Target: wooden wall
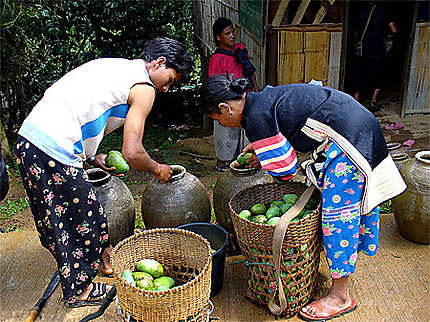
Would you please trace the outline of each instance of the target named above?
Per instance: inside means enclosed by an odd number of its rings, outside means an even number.
[[[323,81],[324,86],[329,86],[335,88],[339,87],[340,58],[342,51],[342,29],[341,25],[333,24],[335,25],[319,25],[280,27],[278,30],[278,49],[277,80],[278,84],[301,83],[308,82],[313,79]]]
[[[421,23],[416,23],[409,69],[405,99],[403,103],[403,114],[430,113],[430,57],[430,22],[419,22]]]

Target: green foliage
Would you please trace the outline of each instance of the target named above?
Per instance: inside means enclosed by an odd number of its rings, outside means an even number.
[[[35,0],[31,1],[15,0],[2,0],[0,11],[0,30],[2,75],[0,85],[0,118],[5,126],[6,133],[10,143],[15,141],[16,132],[29,112],[34,106],[49,86],[68,71],[90,60],[102,57],[122,57],[131,59],[139,57],[144,43],[148,40],[157,36],[166,36],[177,39],[187,45],[198,68],[199,64],[197,48],[194,43],[194,26],[192,18],[192,0],[175,0],[155,1],[133,0],[97,1],[91,0]],[[192,82],[198,82],[200,70],[196,68]]]
[[[23,211],[30,206],[27,198],[20,198],[17,200],[13,201],[9,199],[4,200],[0,205],[0,212],[1,216],[0,219],[2,220],[6,220],[11,218],[18,213],[22,212]]]
[[[389,200],[385,202],[380,205],[380,213],[382,214],[391,213],[393,212],[392,207],[392,200]]]

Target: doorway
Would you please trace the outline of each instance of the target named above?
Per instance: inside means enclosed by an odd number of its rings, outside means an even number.
[[[409,46],[412,39],[412,26],[414,13],[415,1],[351,1],[348,9],[347,44],[345,53],[345,77],[344,90],[352,96],[359,88],[359,100],[364,106],[369,107],[374,91],[374,86],[380,86],[381,90],[377,97],[377,104],[383,109],[395,109],[396,115],[401,113],[402,94],[405,84],[403,83],[409,51]],[[385,54],[382,59],[378,59],[377,68],[370,68],[363,74],[363,67],[360,63],[361,57],[354,56],[354,42],[357,37],[354,32],[360,36],[365,28],[372,4],[375,3],[379,11],[374,10],[371,19],[379,19],[377,23],[371,20],[366,31],[366,37],[372,37],[373,41],[382,41],[382,45],[373,43],[372,46],[385,48]],[[393,21],[398,32],[394,35],[388,25]],[[378,77],[370,71],[379,70]],[[361,72],[364,77],[357,80]],[[376,83],[370,78],[377,77]]]

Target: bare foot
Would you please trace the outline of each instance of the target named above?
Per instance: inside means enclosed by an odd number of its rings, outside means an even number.
[[[110,256],[113,249],[113,247],[112,246],[108,246],[104,251],[102,255],[102,267],[101,269],[103,274],[108,275],[112,274],[113,272],[112,266],[110,260]]]
[[[302,308],[301,312],[305,313],[305,314],[314,318],[318,318],[323,319],[329,317],[338,313],[350,307],[352,303],[352,299],[350,297],[344,298],[330,294],[325,297],[317,300],[306,306]]]

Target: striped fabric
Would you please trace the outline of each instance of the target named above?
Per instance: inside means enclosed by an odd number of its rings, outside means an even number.
[[[277,135],[259,140],[251,143],[263,169],[268,171],[269,174],[273,176],[289,176],[281,179],[289,179],[296,171],[297,163],[296,152],[290,144],[282,134],[278,133]]]

